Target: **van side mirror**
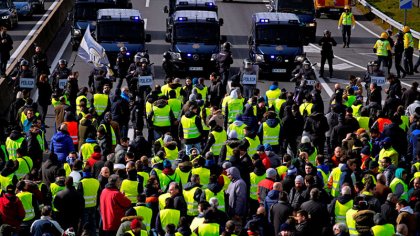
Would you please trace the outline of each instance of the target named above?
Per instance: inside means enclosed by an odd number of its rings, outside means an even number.
[[[146,34],[145,37],[145,42],[151,42],[151,35],[150,34]]]
[[[222,26],[223,26],[224,22],[223,18],[219,18],[219,25]]]
[[[168,12],[169,14],[169,11],[168,6],[164,6],[163,11],[163,12],[167,14]]]

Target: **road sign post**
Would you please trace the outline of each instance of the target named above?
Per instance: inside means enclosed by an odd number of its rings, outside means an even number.
[[[407,19],[407,11],[408,9],[412,9],[413,2],[411,1],[413,0],[400,0],[399,3],[400,3],[399,5],[401,10],[404,10],[404,25],[406,25]]]

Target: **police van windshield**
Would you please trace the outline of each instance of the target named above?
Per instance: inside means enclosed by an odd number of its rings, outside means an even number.
[[[107,41],[112,42],[118,41],[116,42],[140,43],[144,43],[144,28],[143,24],[139,22],[125,21],[117,21],[119,22],[111,21],[106,22],[102,22],[98,23],[97,28],[97,38],[98,42],[103,42]]]
[[[174,33],[174,40],[178,42],[192,42],[197,43],[201,42],[203,43],[218,44],[219,40],[220,29],[218,24],[202,24],[189,23],[185,24],[175,24]]]
[[[301,44],[299,34],[299,26],[271,25],[264,25],[262,26],[257,26],[256,31],[256,43],[258,44],[281,45],[296,46]]]
[[[95,3],[89,4],[86,3],[82,4],[76,4],[75,9],[74,18],[79,21],[96,21],[97,17],[97,13],[98,9],[103,9],[115,7],[115,5],[113,4],[103,4]]]
[[[288,0],[277,0],[277,10],[283,12],[299,13],[304,12],[310,12],[310,13],[314,11],[314,5],[313,0],[292,0],[294,1]]]

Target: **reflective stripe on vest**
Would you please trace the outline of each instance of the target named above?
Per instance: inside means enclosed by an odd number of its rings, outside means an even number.
[[[188,119],[185,115],[181,117],[181,122],[183,129],[183,135],[185,139],[191,139],[200,137],[200,133],[195,123],[196,116],[194,115],[193,117],[189,118]]]
[[[160,219],[161,225],[163,229],[169,224],[171,224],[178,225],[180,217],[180,211],[175,209],[162,209],[164,210],[160,210]]]
[[[136,211],[137,216],[142,216],[143,218],[142,224],[143,223],[146,225],[147,231],[150,231],[151,227],[151,223],[153,212],[154,211],[150,208],[145,206],[135,206],[134,208]]]
[[[191,168],[193,169],[191,171],[192,175],[196,174],[200,176],[200,183],[202,186],[202,190],[207,189],[208,183],[209,185],[210,175],[210,170],[206,168],[202,167],[197,167],[199,168]]]
[[[16,140],[12,140],[9,136],[6,140],[6,143],[5,143],[7,151],[9,155],[9,159],[12,160],[16,160],[17,154],[16,155],[16,150],[21,147],[23,140],[24,142],[24,137],[20,137],[20,138]]]
[[[171,109],[169,105],[167,105],[162,108],[155,106],[152,107],[154,113],[153,120],[153,125],[160,127],[166,127],[171,126],[170,115],[170,113]]]
[[[266,144],[268,143],[269,144],[272,146],[279,145],[279,139],[280,127],[280,123],[279,123],[274,127],[270,127],[265,121],[263,124],[263,143]]]
[[[97,195],[100,185],[99,181],[97,179],[91,178],[85,178],[80,181],[82,183],[84,199],[85,199],[85,208],[96,207],[97,205]]]
[[[187,205],[187,215],[190,216],[197,216],[198,214],[198,202],[194,199],[194,195],[198,187],[194,187],[188,190],[183,189],[183,195]]]
[[[124,180],[123,180],[121,185],[120,192],[123,192],[125,196],[129,199],[130,199],[131,203],[135,203],[137,202],[138,188],[138,182],[134,180],[130,180],[126,179]]]
[[[261,144],[260,140],[258,136],[254,136],[256,137],[253,139],[249,137],[245,137],[246,141],[247,139],[249,143],[248,151],[248,155],[252,157],[253,155],[257,153],[257,149],[260,144]]]
[[[220,152],[222,147],[227,139],[227,135],[225,130],[220,131],[222,132],[211,131],[211,133],[213,136],[215,140],[214,144],[211,146],[210,151],[216,156],[220,155]]]
[[[335,223],[346,223],[346,215],[347,211],[353,207],[353,200],[351,200],[344,204],[342,204],[337,200],[336,199],[334,212],[335,214]]]
[[[35,218],[35,213],[34,208],[32,204],[32,197],[33,199],[32,193],[28,192],[20,192],[15,195],[21,200],[24,209],[25,211],[25,216],[23,220],[24,221],[29,221]]]
[[[93,104],[93,105],[95,108],[97,115],[100,116],[103,114],[106,109],[108,105],[108,102],[109,98],[107,94],[94,94],[93,99],[94,99]]]
[[[257,200],[258,198],[258,193],[257,195],[258,190],[258,186],[259,182],[260,182],[266,178],[266,174],[264,173],[263,175],[259,176],[257,175],[253,172],[251,172],[250,175],[250,198],[254,200]]]
[[[218,206],[217,208],[222,211],[225,212],[225,202],[224,191],[222,190],[217,193],[215,193],[209,189],[206,189],[205,192],[206,201],[209,202],[211,197],[216,197],[218,201]]]
[[[395,193],[396,189],[396,186],[399,184],[403,185],[403,192],[400,197],[400,199],[408,200],[408,187],[406,183],[402,180],[398,178],[394,178],[391,182],[389,186],[392,191],[392,193]]]
[[[275,100],[279,98],[281,94],[281,90],[278,88],[274,90],[270,90],[266,91],[266,95],[268,102],[268,107],[274,106],[273,105]]]

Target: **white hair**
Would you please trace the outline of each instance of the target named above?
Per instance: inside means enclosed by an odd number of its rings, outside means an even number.
[[[348,186],[343,186],[341,190],[341,194],[344,195],[350,195],[351,193],[351,188]]]
[[[209,203],[211,207],[217,207],[219,204],[218,199],[215,197],[213,197],[209,199]]]

